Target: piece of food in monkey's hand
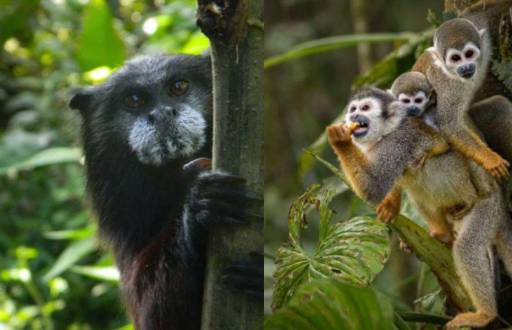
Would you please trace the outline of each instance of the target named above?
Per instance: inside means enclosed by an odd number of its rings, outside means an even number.
[[[360,124],[356,122],[353,122],[349,123],[345,125],[346,127],[349,131],[351,133],[355,130],[360,127]]]

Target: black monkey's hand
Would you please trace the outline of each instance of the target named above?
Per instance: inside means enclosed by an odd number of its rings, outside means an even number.
[[[259,200],[256,195],[248,191],[246,187],[244,178],[220,172],[215,172],[207,171],[202,173],[195,179],[190,192],[188,204],[189,211],[196,223],[203,225],[207,229],[212,226],[226,224],[243,224],[248,222],[251,217],[260,217],[257,213],[251,211]]]
[[[263,272],[264,268],[264,260],[262,252],[252,252],[248,258],[238,261],[229,266],[224,269],[223,282],[227,284],[230,287],[258,299],[262,299],[264,288]]]

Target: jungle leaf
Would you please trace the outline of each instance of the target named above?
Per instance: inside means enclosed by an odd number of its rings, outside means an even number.
[[[371,288],[359,288],[340,283],[335,280],[322,279],[303,286],[287,306],[283,308],[267,319],[265,323],[265,329],[274,330],[286,329],[303,330],[313,330],[336,329],[357,330],[361,329],[370,330],[393,330],[393,311],[390,302],[379,295]]]
[[[37,167],[61,163],[68,162],[78,162],[81,156],[80,148],[60,147],[56,147],[43,150],[19,162],[12,164],[8,166],[0,167],[0,176],[14,171],[29,170]]]
[[[101,66],[115,67],[121,65],[125,59],[125,51],[123,42],[113,25],[113,18],[108,6],[104,0],[91,0],[87,6],[84,13],[81,33],[79,39],[77,50],[77,59],[83,72],[88,71]]]
[[[331,278],[360,287],[368,286],[382,269],[390,253],[389,235],[387,228],[369,217],[357,217],[350,220],[333,224],[331,222],[333,213],[328,207],[332,194],[321,189],[319,185],[313,185],[290,207],[289,220],[289,243],[279,249],[276,260],[275,284],[272,308],[278,309],[285,305],[302,284],[320,278]],[[301,233],[306,225],[306,210],[314,206],[320,215],[319,240],[313,255],[309,255],[307,251],[301,246]]]

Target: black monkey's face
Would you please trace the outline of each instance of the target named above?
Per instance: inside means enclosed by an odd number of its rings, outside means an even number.
[[[102,85],[79,91],[71,101],[71,108],[79,108],[84,119],[85,136],[97,134],[96,139],[108,139],[126,144],[140,162],[149,165],[159,166],[169,161],[191,157],[203,147],[206,142],[211,100],[211,80],[209,59],[205,57],[189,56],[151,56],[136,58],[130,61],[113,75]]]

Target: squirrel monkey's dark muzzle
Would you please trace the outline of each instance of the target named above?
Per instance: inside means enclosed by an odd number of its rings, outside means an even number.
[[[410,106],[406,108],[407,115],[411,117],[416,117],[421,115],[421,109],[419,107],[415,106]]]
[[[476,68],[475,64],[465,64],[467,65],[463,65],[457,68],[457,73],[463,78],[467,79],[471,78],[474,74],[476,70]]]

